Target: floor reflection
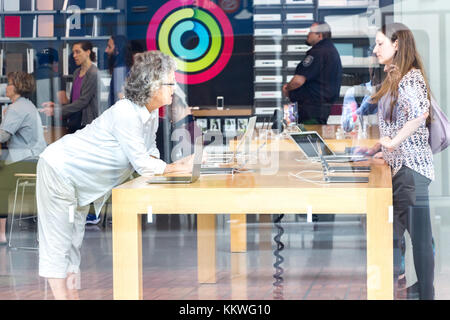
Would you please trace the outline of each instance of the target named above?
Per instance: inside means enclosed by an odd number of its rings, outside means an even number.
[[[274,288],[273,291],[273,298],[276,300],[283,300],[283,282],[284,280],[282,276],[284,270],[281,265],[283,263],[284,259],[280,253],[284,250],[284,245],[281,239],[285,229],[281,226],[281,222],[284,216],[285,215],[281,214],[276,217],[274,221],[274,225],[276,229],[276,234],[274,238],[275,246],[274,254],[275,258],[275,262],[273,265],[275,269],[275,272],[273,276],[275,280],[273,283]]]
[[[230,253],[230,242],[229,215],[217,216],[216,253],[216,283],[199,285],[197,270],[197,236],[195,228],[186,216],[180,216],[175,226],[159,229],[155,222],[151,224],[143,223],[143,277],[144,299],[214,299],[252,299],[260,300],[271,299],[297,300],[320,299],[366,299],[366,257],[364,224],[358,216],[336,216],[334,221],[307,222],[306,217],[285,215],[281,221],[283,250],[279,252],[284,260],[279,266],[283,269],[281,287],[274,287],[274,250],[278,248],[273,238],[279,234],[273,219],[278,216],[262,215],[247,222],[247,253]],[[112,264],[112,245],[111,226],[108,222],[105,229],[103,225],[87,227],[82,252],[80,299],[89,300],[113,299]],[[46,292],[45,281],[38,276],[38,251],[12,250],[2,245],[0,249],[0,299],[52,299],[51,291]],[[441,262],[435,280],[437,299],[450,299],[450,251],[445,249],[449,241],[450,227],[443,224],[436,253]],[[33,240],[35,233],[24,230],[23,236]]]

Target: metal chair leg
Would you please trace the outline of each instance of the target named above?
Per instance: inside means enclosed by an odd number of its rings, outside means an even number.
[[[24,181],[22,185],[22,194],[20,210],[19,219],[19,227],[21,227],[22,216],[23,212],[23,206],[24,198],[25,188],[28,183],[28,181]]]
[[[21,183],[22,180],[22,195],[20,208],[19,223],[19,227],[21,227],[21,221],[24,219],[29,219],[28,217],[26,218],[22,218],[23,213],[23,209],[24,197],[25,189],[27,186],[31,186],[27,178],[23,178],[23,179],[19,177],[16,182],[16,186],[15,193],[13,209],[11,220],[10,232],[8,246],[11,248],[17,249],[36,250],[39,248],[35,247],[14,247],[11,245],[12,239],[12,234],[14,222],[15,218],[17,204],[17,200],[18,190]],[[34,200],[34,208],[36,208],[36,203]],[[38,242],[38,234],[36,234],[36,239]]]
[[[13,209],[12,215],[11,218],[10,234],[9,237],[8,245],[11,249],[11,242],[13,226],[14,222],[15,208],[16,208],[17,194],[19,183],[20,178],[19,180],[18,178],[16,182],[15,195]]]

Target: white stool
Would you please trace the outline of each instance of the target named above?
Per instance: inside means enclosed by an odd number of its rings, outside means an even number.
[[[12,245],[12,237],[14,221],[18,221],[19,227],[21,226],[21,221],[28,219],[37,219],[37,214],[32,216],[26,217],[22,217],[23,209],[24,198],[25,188],[30,187],[34,187],[35,189],[36,183],[36,174],[21,173],[17,173],[13,176],[17,177],[15,192],[13,209],[11,219],[11,223],[9,237],[9,241],[8,245],[10,248],[19,249],[37,250],[38,248],[37,246],[33,247],[15,246]],[[22,192],[19,218],[15,219],[17,203],[18,192],[20,187],[22,188]],[[36,212],[36,201],[34,201],[34,212]],[[36,240],[38,243],[38,234],[36,231]]]

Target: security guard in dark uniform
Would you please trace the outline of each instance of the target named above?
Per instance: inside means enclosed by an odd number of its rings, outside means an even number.
[[[313,47],[308,52],[303,61],[299,63],[296,69],[295,74],[291,81],[283,86],[283,94],[292,101],[298,102],[299,114],[299,122],[309,124],[326,124],[330,112],[331,106],[339,97],[342,75],[342,69],[341,60],[338,52],[331,40],[331,31],[328,23],[312,23],[307,39],[305,43]]]
[[[331,30],[328,24],[323,22],[318,24],[317,22],[312,24],[305,44],[313,47],[307,53],[306,57],[299,64],[296,69],[295,74],[291,81],[283,86],[283,94],[291,100],[298,102],[298,122],[305,124],[326,124],[332,105],[339,97],[342,75],[342,69],[341,60],[338,52],[331,40]],[[335,214],[326,214],[316,215],[313,215],[313,222],[320,222],[314,226],[314,230],[321,231],[319,237],[319,233],[314,233],[313,247],[328,248],[332,248],[333,244],[333,226],[328,223],[335,221]]]

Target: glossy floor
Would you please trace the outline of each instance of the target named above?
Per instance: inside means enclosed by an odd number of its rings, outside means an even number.
[[[315,223],[307,223],[303,216],[285,216],[281,224],[284,230],[281,238],[284,248],[279,253],[282,259],[279,286],[274,286],[276,270],[273,265],[278,261],[273,251],[277,248],[274,238],[279,231],[273,223],[261,223],[258,216],[248,216],[247,234],[248,244],[247,253],[230,253],[229,215],[217,216],[217,284],[198,284],[197,277],[196,233],[194,216],[171,216],[169,223],[166,218],[155,217],[155,223],[143,223],[143,277],[144,299],[300,299],[348,299],[355,300],[366,299],[366,256],[364,223],[359,216],[336,216],[335,221],[322,221]],[[82,251],[80,299],[92,300],[113,299],[111,224],[93,226],[87,226]],[[51,292],[37,272],[38,260],[38,251],[8,249],[4,245],[0,249],[0,299],[53,299]],[[441,226],[438,241],[435,282],[437,299],[450,299],[450,257],[445,247],[448,232]],[[22,230],[16,244],[33,241],[33,225]]]

